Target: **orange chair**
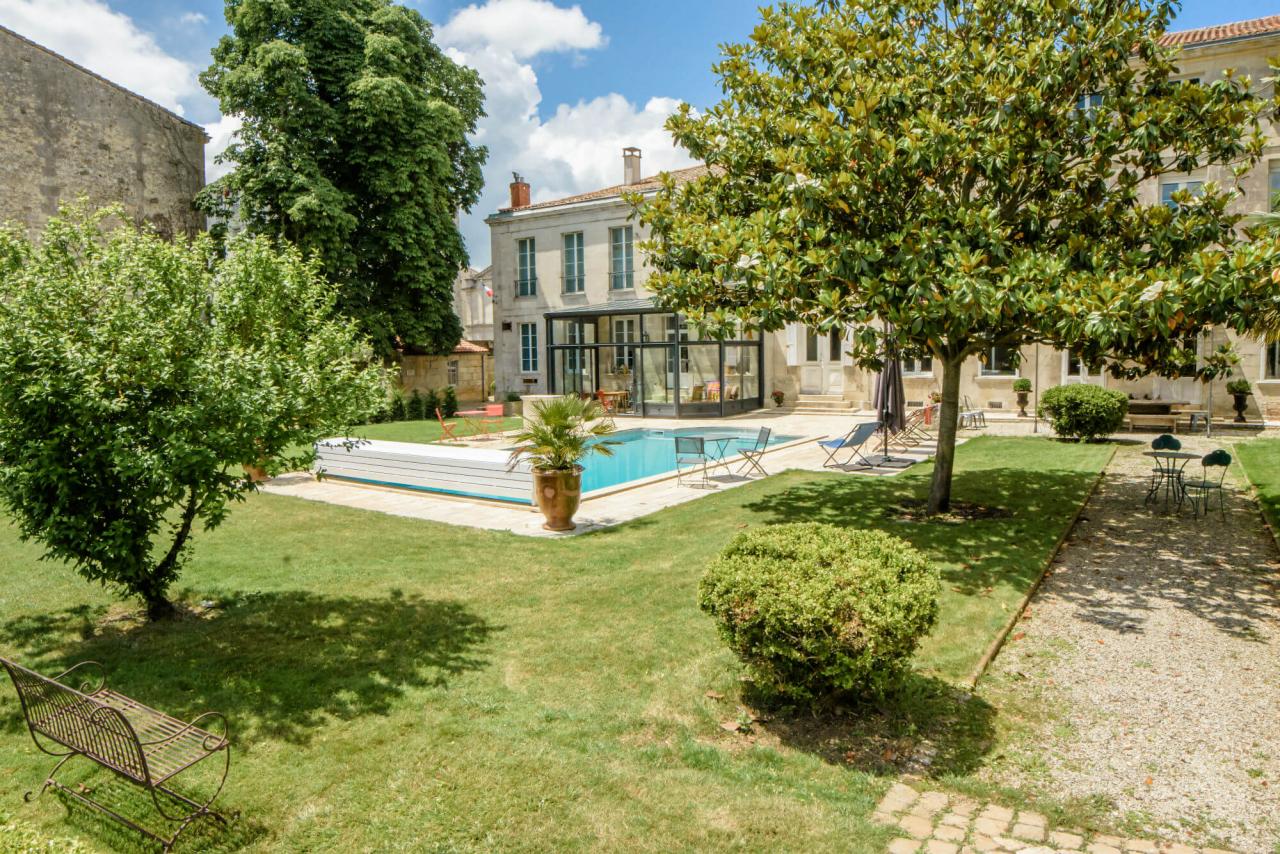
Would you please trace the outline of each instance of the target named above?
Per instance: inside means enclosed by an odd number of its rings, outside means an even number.
[[[454,432],[456,425],[446,422],[439,407],[434,410],[442,431],[441,441],[460,441]]]
[[[486,437],[494,434],[501,433],[504,420],[504,404],[489,404],[485,405],[484,410],[485,415],[481,420],[481,424]]]

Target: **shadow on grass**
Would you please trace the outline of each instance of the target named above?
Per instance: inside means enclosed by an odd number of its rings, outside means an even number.
[[[0,648],[10,648],[25,665],[52,674],[86,659],[103,663],[110,687],[174,716],[190,718],[209,710],[221,711],[231,723],[233,750],[246,750],[263,737],[305,744],[328,717],[343,720],[386,714],[408,689],[446,685],[455,676],[484,667],[487,662],[480,650],[495,628],[458,602],[428,600],[395,592],[386,598],[331,597],[300,591],[230,595],[204,614],[153,624],[138,624],[131,620],[103,621],[103,611],[79,607],[51,614],[20,617],[0,627]],[[9,691],[0,710],[4,730],[12,732],[25,726]]]
[[[759,710],[757,726],[788,746],[817,756],[830,763],[875,774],[914,774],[933,777],[970,774],[979,767],[994,741],[994,708],[981,698],[943,680],[913,672],[906,675],[901,685],[881,702],[821,711],[802,710],[768,711],[770,702],[747,689],[742,699]]]

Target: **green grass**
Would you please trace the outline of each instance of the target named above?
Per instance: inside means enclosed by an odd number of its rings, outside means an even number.
[[[955,497],[1012,512],[1008,517],[958,523],[902,522],[892,508],[927,493],[928,466],[891,479],[790,472],[672,508],[612,529],[565,540],[541,540],[393,517],[268,495],[253,496],[217,531],[200,534],[180,592],[187,603],[214,603],[200,616],[154,626],[136,624],[129,607],[59,566],[38,562],[36,550],[0,528],[0,650],[48,673],[89,657],[106,663],[116,688],[181,717],[216,708],[232,720],[236,750],[223,806],[244,816],[223,846],[265,851],[368,850],[881,850],[890,835],[868,817],[888,778],[929,752],[928,774],[959,786],[992,748],[995,708],[956,689],[1036,575],[1109,454],[1110,447],[981,437],[959,448]],[[877,707],[815,715],[774,713],[744,734],[726,732],[719,724],[742,717],[740,669],[694,601],[702,565],[743,526],[803,519],[882,528],[907,538],[936,559],[944,579],[940,624],[919,652],[918,673],[901,693]],[[100,848],[138,848],[134,837],[75,808],[69,816],[50,796],[25,809],[17,797],[40,781],[51,763],[26,738],[12,691],[0,692],[0,800],[27,822]],[[125,809],[138,807],[135,793],[108,786]]]
[[[1249,481],[1255,488],[1263,513],[1274,532],[1280,532],[1280,439],[1255,439],[1248,442],[1240,442],[1235,445],[1235,451],[1241,465],[1244,469]]]

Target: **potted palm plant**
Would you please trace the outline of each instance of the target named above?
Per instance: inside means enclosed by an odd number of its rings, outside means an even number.
[[[574,528],[573,518],[581,499],[581,461],[591,454],[612,455],[612,446],[618,443],[606,439],[616,428],[598,401],[567,395],[555,399],[534,402],[534,412],[514,438],[517,445],[511,452],[511,464],[528,459],[532,469],[535,502],[545,517],[544,528],[553,531],[568,531]]]

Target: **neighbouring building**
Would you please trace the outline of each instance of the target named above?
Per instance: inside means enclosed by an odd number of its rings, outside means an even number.
[[[463,339],[451,354],[443,356],[406,355],[401,356],[401,386],[409,395],[415,390],[424,393],[430,389],[439,390],[452,385],[459,400],[473,403],[487,400],[494,379],[493,340],[493,295],[489,267],[482,270],[466,268],[459,272],[454,284],[454,309],[463,326]]]
[[[0,222],[16,222],[36,231],[64,204],[85,196],[95,207],[119,202],[136,221],[150,223],[165,236],[202,231],[206,219],[192,207],[195,195],[204,185],[204,147],[208,139],[203,128],[11,31],[0,26]]]
[[[644,285],[651,271],[634,248],[649,236],[623,195],[656,193],[658,177],[642,177],[640,150],[631,147],[623,151],[623,181],[618,185],[557,200],[531,203],[531,185],[518,175],[511,185],[511,204],[491,216],[495,380],[499,393],[585,393],[603,396],[619,414],[702,417],[732,414],[761,407],[775,389],[803,406],[836,410],[870,408],[877,375],[852,364],[842,332],[824,334],[796,325],[760,336],[745,330],[737,341],[699,340],[680,316],[659,310]],[[1092,383],[1120,390],[1130,395],[1207,406],[1208,386],[1196,380],[1148,377],[1132,382],[1118,381],[1068,353],[1047,347],[1026,347],[1019,353],[999,347],[965,364],[960,390],[972,406],[995,410],[1015,408],[1014,379],[1026,376],[1038,390],[1065,383]],[[1179,78],[1191,84],[1211,82],[1230,68],[1251,77],[1260,97],[1271,97],[1269,57],[1280,55],[1280,15],[1256,20],[1167,34],[1163,41],[1180,49]],[[1280,421],[1280,342],[1241,338],[1220,330],[1198,342],[1203,354],[1231,339],[1243,359],[1236,372],[1254,385],[1249,414],[1255,420]],[[1240,212],[1268,210],[1280,191],[1280,137],[1270,119],[1263,120],[1267,144],[1263,158],[1241,182]],[[1174,204],[1170,196],[1180,188],[1194,191],[1208,181],[1230,181],[1228,169],[1216,167],[1195,173],[1166,176],[1143,187],[1144,202]],[[908,405],[923,405],[941,386],[941,369],[925,357],[902,364]],[[1215,414],[1229,414],[1231,398],[1220,379],[1212,391]],[[703,174],[705,166],[671,172],[677,183]]]
[[[491,266],[480,270],[469,268],[462,270],[455,281],[454,290],[454,309],[463,326],[463,339],[485,345],[491,348],[494,340],[493,319],[493,307],[494,297]]]

